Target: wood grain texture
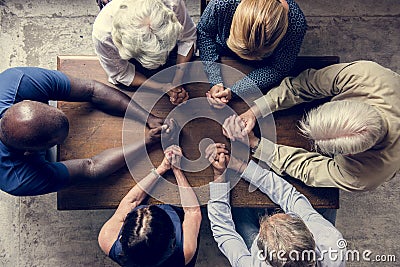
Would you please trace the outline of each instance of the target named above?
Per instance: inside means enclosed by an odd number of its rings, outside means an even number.
[[[120,146],[124,143],[133,141],[143,136],[145,129],[143,124],[133,121],[125,121],[125,126],[123,118],[108,115],[96,109],[90,103],[80,103],[58,102],[58,106],[67,116],[70,122],[70,132],[68,138],[58,149],[58,161],[71,159],[91,157],[106,149]],[[59,210],[116,208],[123,196],[135,185],[136,181],[144,177],[151,169],[145,155],[141,155],[133,159],[133,167],[130,172],[128,168],[124,168],[102,181],[92,182],[84,182],[70,187],[57,193],[57,206]],[[185,124],[180,133],[180,144],[186,157],[190,160],[201,162],[201,153],[199,147],[201,140],[207,138],[230,145],[228,140],[222,135],[221,127],[217,121],[205,118],[197,118]],[[300,105],[291,109],[274,113],[277,143],[295,146],[310,149],[310,144],[297,131],[296,124],[305,111],[321,103],[316,102],[306,105]],[[96,80],[108,84],[106,75],[95,56],[59,56],[57,65],[59,70],[71,76]],[[288,178],[291,183],[301,192],[306,195],[315,208],[339,208],[339,193],[337,189],[313,188],[306,186],[300,181]],[[258,190],[249,193],[249,183],[240,180],[231,192],[232,205],[239,207],[277,207],[268,198]],[[190,183],[195,189],[201,203],[206,205],[209,195],[208,183],[212,180],[212,171],[210,166],[200,171],[185,173]],[[149,198],[148,203],[157,203],[161,200],[173,204],[180,204],[179,195],[176,187],[170,184],[177,184],[171,174],[167,173],[166,180],[158,184],[152,194],[157,199]],[[320,68],[338,62],[338,57],[300,57],[292,74],[296,75],[301,71],[310,67]],[[244,73],[223,71],[224,80],[234,82],[253,68],[231,59],[225,59],[221,62],[239,70]],[[158,100],[156,105],[150,109],[153,114],[165,118],[175,108],[164,95]],[[192,99],[204,96],[209,87],[207,83],[196,82],[185,85]],[[127,94],[134,97],[143,106],[147,107],[149,103],[154,102],[154,94],[150,92],[134,92],[121,89]],[[158,166],[163,158],[161,145],[152,148],[148,153],[152,165]],[[206,106],[198,110],[190,110],[174,114],[177,119],[184,119],[186,113],[204,113],[212,116],[212,112],[218,112]],[[239,114],[248,109],[247,104],[242,101],[235,101],[230,106]],[[202,70],[197,68],[189,70],[189,75],[204,76]],[[260,128],[271,129],[267,119],[265,123],[261,123]],[[271,135],[276,134],[273,130]]]

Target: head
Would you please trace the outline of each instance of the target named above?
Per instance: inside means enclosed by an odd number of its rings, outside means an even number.
[[[384,136],[384,122],[382,117],[376,109],[370,105],[362,102],[352,101],[335,101],[326,103],[319,107],[310,111],[303,119],[300,123],[300,130],[305,136],[313,140],[315,149],[324,154],[331,155],[341,154],[345,155],[361,153],[373,147]]]
[[[130,266],[152,266],[160,262],[165,256],[166,251],[175,246],[175,230],[172,221],[166,212],[160,208],[154,205],[149,206],[137,209],[128,214],[123,225],[121,235],[120,241],[122,245],[123,255],[121,255],[124,262],[129,263]]]
[[[120,5],[119,9],[113,18],[112,33],[112,39],[117,48],[122,59],[128,60],[132,58],[137,60],[142,66],[148,69],[155,69],[162,65],[166,62],[168,56],[175,46],[183,28],[173,11],[166,7],[161,0],[123,0]]]
[[[272,53],[286,33],[288,26],[288,7],[285,0],[243,0],[238,6],[234,14],[230,30],[230,35],[227,41],[228,47],[241,58],[249,60],[261,60],[272,54]]]
[[[315,252],[315,241],[312,234],[307,227],[301,218],[294,214],[286,214],[280,213],[269,217],[265,216],[261,218],[259,236],[257,242],[258,249],[262,252],[261,256],[270,264],[275,267],[285,266],[286,267],[315,266],[315,253],[303,253],[304,252]]]
[[[64,141],[68,134],[69,128],[69,123],[67,117],[63,112],[56,108],[40,102],[26,100],[18,103],[10,107],[4,114],[0,122],[0,138],[6,145],[15,149],[22,150],[31,151],[47,149]]]

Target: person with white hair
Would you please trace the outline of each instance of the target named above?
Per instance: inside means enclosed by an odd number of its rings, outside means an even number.
[[[233,140],[243,140],[248,135],[253,156],[265,162],[279,175],[287,174],[302,181],[309,186],[320,187],[335,187],[348,191],[362,191],[374,189],[384,182],[394,177],[400,166],[400,75],[374,62],[368,61],[357,61],[353,62],[332,65],[319,70],[311,69],[306,70],[296,77],[288,77],[283,80],[280,85],[274,88],[262,97],[256,100],[249,110],[237,117],[229,117],[224,124],[224,134]],[[301,148],[275,144],[265,138],[256,138],[252,130],[257,119],[268,116],[272,112],[288,108],[300,103],[324,98],[331,97],[330,101],[309,112],[300,123],[300,129],[302,133],[313,141],[317,152],[311,152]]]
[[[189,62],[193,54],[196,38],[196,28],[189,15],[183,0],[115,0],[108,3],[99,13],[94,23],[92,35],[95,51],[103,68],[108,76],[109,83],[120,84],[129,87],[138,87],[146,82],[146,87],[168,93],[172,103],[176,105],[188,100],[188,94],[181,84],[185,70],[183,63]],[[148,77],[153,75],[163,67],[172,66],[171,62],[176,55],[175,74],[171,82],[166,83],[153,80],[147,80]],[[175,54],[175,47],[178,48]]]
[[[287,266],[345,266],[346,258],[346,247],[342,234],[327,220],[316,211],[304,195],[299,192],[289,183],[273,172],[262,168],[252,160],[248,163],[233,156],[229,156],[223,144],[217,143],[206,148],[206,156],[213,166],[214,176],[214,181],[210,183],[210,198],[207,208],[212,232],[220,250],[228,259],[232,266],[254,267],[271,266],[278,267]],[[260,211],[249,208],[241,208],[240,213],[234,213],[229,203],[230,180],[226,168],[239,174],[242,178],[258,188],[269,197],[272,201],[280,206],[285,213],[267,214],[264,208],[264,214],[256,215]]]

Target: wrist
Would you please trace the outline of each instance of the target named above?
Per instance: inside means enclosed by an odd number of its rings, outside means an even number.
[[[249,144],[250,148],[252,151],[257,149],[259,145],[261,139],[255,136],[253,131],[252,130],[249,134]]]
[[[259,108],[255,103],[254,106],[253,104],[249,110],[256,119],[261,117],[262,116],[261,112]]]
[[[174,166],[171,167],[174,174],[181,174],[182,172],[182,170]]]
[[[226,175],[224,174],[219,175],[215,174],[214,175],[214,183],[225,183],[226,181]]]
[[[146,146],[151,145],[157,142],[158,141],[150,136],[146,136],[145,139],[145,144]]]
[[[159,176],[161,176],[167,172],[168,170],[169,169],[164,166],[160,165],[160,166],[153,170],[157,173],[158,173]]]
[[[247,163],[246,162],[242,162],[242,164],[238,172],[240,175],[245,171],[247,167]]]

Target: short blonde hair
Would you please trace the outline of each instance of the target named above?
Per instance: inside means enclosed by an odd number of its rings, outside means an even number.
[[[113,19],[112,32],[111,32],[113,41],[118,50],[122,59],[128,60],[132,58],[136,59],[144,67],[150,69],[155,69],[165,63],[169,54],[174,48],[181,33],[183,27],[179,22],[174,12],[170,9],[160,0],[123,0]]]
[[[356,154],[372,148],[383,135],[384,122],[382,117],[376,109],[370,105],[362,102],[354,101],[333,101],[324,104],[315,109],[311,110],[303,119],[300,123],[300,131],[307,137],[313,140],[315,148],[324,154],[330,155],[341,154]]]
[[[315,253],[305,254],[302,251],[310,252],[315,251],[316,244],[312,234],[300,217],[294,214],[279,214],[279,213],[272,216],[265,216],[261,218],[259,236],[257,242],[258,249],[262,252],[261,254],[270,265],[275,267],[288,266],[315,266]],[[298,255],[303,255],[307,254],[310,257],[300,257],[296,258],[294,253],[298,253]],[[279,257],[277,253],[283,253],[279,255]]]
[[[288,26],[288,11],[278,0],[243,0],[238,6],[234,14],[230,30],[230,35],[227,41],[228,47],[235,53],[242,58],[250,60],[261,60],[272,53],[286,33]]]

